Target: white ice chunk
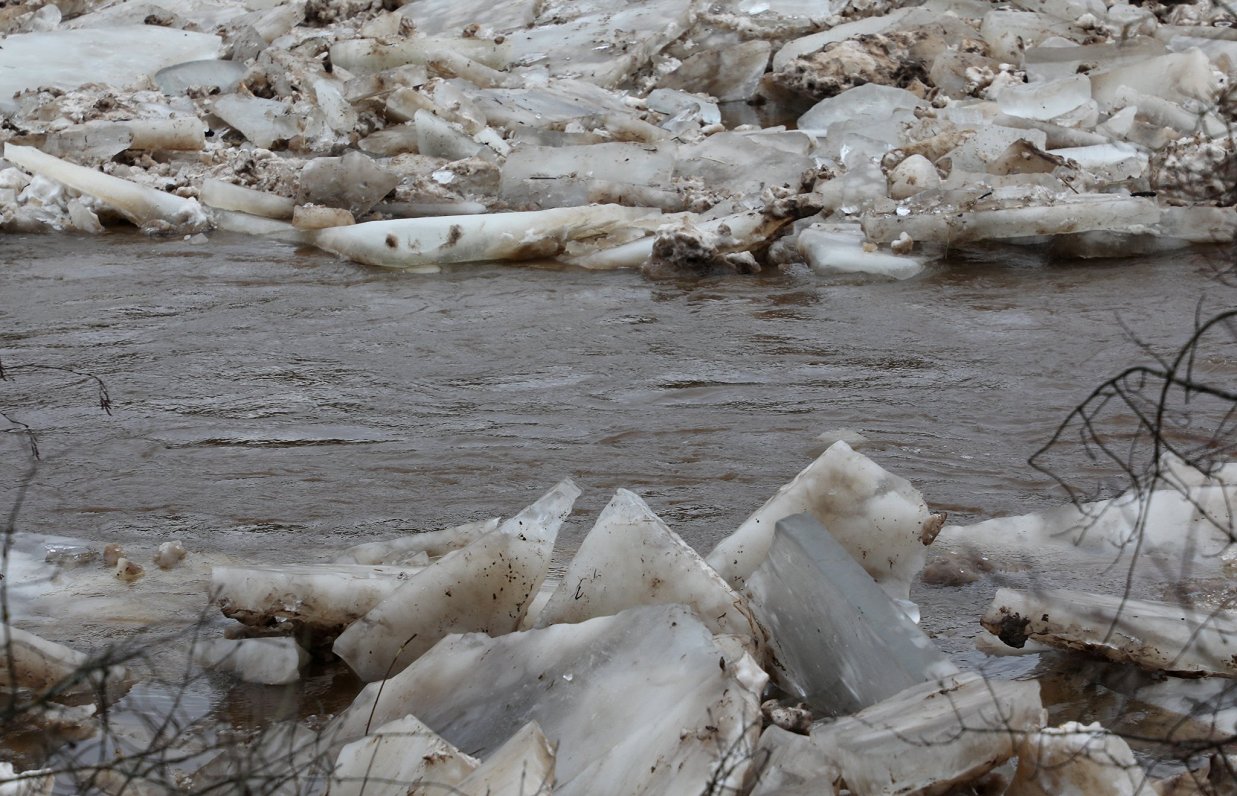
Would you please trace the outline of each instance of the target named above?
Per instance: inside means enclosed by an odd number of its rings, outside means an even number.
[[[981,620],[985,628],[1016,648],[1028,639],[1062,648],[1084,651],[1112,660],[1183,676],[1218,675],[1237,678],[1237,611],[1184,608],[1162,603],[1064,590],[1026,592],[1002,588]]]
[[[383,724],[364,737],[346,745],[340,751],[331,775],[330,790],[331,796],[406,796],[413,793],[428,795],[437,792],[459,794],[458,785],[476,769],[479,763],[444,740],[411,714]],[[425,783],[422,789],[413,788],[417,783]]]
[[[894,599],[908,600],[910,583],[926,562],[925,544],[930,543],[942,520],[930,513],[920,493],[906,480],[890,473],[840,440],[783,487],[708,555],[707,561],[732,584],[739,585],[762,564],[772,542],[778,519],[807,512],[827,528],[832,535]]]
[[[1101,110],[1112,110],[1118,100],[1118,92],[1123,85],[1140,93],[1179,103],[1188,100],[1199,100],[1209,104],[1214,103],[1219,88],[1217,76],[1207,56],[1197,48],[1183,53],[1174,53],[1145,59],[1135,63],[1092,72],[1088,75],[1092,86],[1092,96],[1100,105]]]
[[[1024,84],[1011,84],[1002,88],[996,98],[998,105],[1002,112],[1013,116],[1041,120],[1050,120],[1074,110],[1091,99],[1091,84],[1086,75],[1076,75],[1063,79]]]
[[[797,127],[802,130],[824,130],[844,122],[865,122],[870,123],[891,118],[897,111],[911,111],[925,104],[923,100],[907,90],[895,87],[870,83],[848,89],[837,95],[820,101],[798,119]]]
[[[555,778],[555,746],[547,739],[536,721],[530,721],[489,757],[471,774],[457,785],[453,792],[462,796],[543,796],[554,792]]]
[[[1095,175],[1114,182],[1136,178],[1143,175],[1148,167],[1148,155],[1132,145],[1123,143],[1114,143],[1084,147],[1073,147],[1048,150],[1052,154],[1073,161],[1083,168]]]
[[[821,524],[804,514],[780,520],[765,562],[748,579],[747,588],[755,615],[769,634],[769,644],[776,660],[775,675],[784,691],[808,702],[817,714],[845,714],[866,708],[909,687],[955,673],[958,669],[876,584],[855,559]]]
[[[1047,136],[1043,131],[1014,128],[990,124],[980,128],[970,137],[946,156],[951,164],[951,170],[956,169],[975,172],[984,172],[988,164],[998,159],[1017,141],[1024,140],[1039,149],[1044,149],[1047,145]]]
[[[505,68],[510,62],[510,46],[479,38],[422,37],[417,36],[391,42],[369,39],[349,39],[335,43],[330,49],[330,57],[333,64],[359,74],[376,72],[412,64],[423,65],[440,52],[456,53],[496,69]]]
[[[847,40],[862,35],[879,33],[901,25],[915,9],[900,7],[883,14],[872,15],[831,27],[826,30],[790,41],[775,53],[772,60],[772,68],[775,72],[781,70],[796,58],[821,50],[828,44]]]
[[[308,654],[291,638],[220,639],[201,642],[195,646],[194,656],[200,666],[234,674],[245,682],[272,685],[286,684],[299,681],[301,668],[308,660]]]
[[[1018,766],[1005,796],[1131,796],[1148,792],[1146,775],[1125,740],[1107,730],[1097,722],[1087,725],[1069,722],[1058,727],[1050,727],[1028,735],[1020,740],[1018,750]]]
[[[1016,754],[1019,737],[1044,725],[1038,682],[986,680],[975,673],[963,673],[939,681],[915,686],[858,713],[812,729],[812,742],[832,754],[851,793],[861,796],[900,796],[904,794],[948,792],[950,784],[968,784]]]
[[[692,608],[704,624],[718,635],[730,634],[751,638],[759,635],[744,598],[735,592],[701,557],[676,534],[635,493],[620,489],[602,512],[572,560],[559,585],[538,618],[538,628],[559,623],[576,623],[595,617],[616,614],[629,607],[679,602]]]
[[[921,258],[893,254],[865,248],[866,238],[858,224],[843,225],[816,223],[801,232],[797,240],[798,249],[813,270],[820,274],[859,273],[901,280],[915,276],[923,270],[924,264]]]
[[[669,185],[675,165],[675,150],[673,146],[653,147],[629,143],[603,143],[590,145],[555,147],[523,147],[515,149],[502,166],[500,194],[505,202],[515,206],[562,207],[587,204],[590,184],[597,181],[639,186],[665,187]]]
[[[121,87],[137,82],[165,67],[188,60],[216,58],[222,42],[218,36],[151,25],[127,25],[125,26],[6,35],[0,54],[0,111],[11,113],[16,107],[11,95],[21,90],[45,86],[71,89],[87,83],[101,83]]]
[[[291,219],[295,203],[293,199],[229,183],[215,179],[205,179],[199,193],[200,201],[209,207],[246,213],[272,219],[284,220]]]
[[[189,61],[162,68],[152,76],[162,92],[170,96],[183,95],[190,87],[199,87],[207,90],[216,89],[222,94],[230,93],[236,90],[247,71],[245,64],[227,60],[208,59]]]
[[[896,200],[905,199],[923,191],[939,187],[940,177],[931,161],[922,155],[914,154],[902,160],[888,175],[889,185],[889,196]]]
[[[336,563],[370,565],[399,563],[408,557],[423,553],[431,558],[436,558],[454,550],[464,547],[498,528],[500,521],[499,517],[486,520],[468,523],[438,531],[420,533],[383,542],[364,543],[347,549],[336,559]]]
[[[230,94],[216,98],[211,105],[212,112],[259,148],[270,148],[276,140],[288,140],[300,134],[301,127],[291,105],[279,100]]]
[[[768,41],[757,39],[743,42],[731,47],[704,49],[685,59],[680,67],[660,81],[662,87],[702,93],[714,97],[720,102],[735,101],[745,101],[754,96],[768,65],[772,46]]]
[[[92,690],[103,687],[104,679],[113,686],[125,677],[124,669],[118,666],[103,667],[94,665],[90,656],[10,625],[0,625],[0,647],[6,651],[0,663],[0,686],[15,686],[36,691],[43,691],[54,686],[60,691]]]
[[[346,629],[332,648],[367,683],[395,675],[448,634],[482,631],[496,636],[516,630],[547,572],[555,538],[580,491],[568,478],[495,530],[462,549],[453,551],[432,564]]]
[[[830,751],[823,748],[808,736],[793,733],[771,724],[762,733],[756,752],[756,760],[764,762],[750,796],[819,796],[826,793],[832,796],[838,793],[841,774]]]
[[[412,713],[457,747],[486,758],[530,721],[536,721],[556,748],[556,795],[624,796],[634,793],[701,793],[714,781],[716,788],[737,789],[748,769],[760,724],[759,695],[768,679],[747,654],[730,658],[716,644],[710,631],[682,605],[633,608],[618,615],[490,638],[479,633],[447,637],[398,676],[368,686],[327,731],[342,741],[361,736],[366,728]]]

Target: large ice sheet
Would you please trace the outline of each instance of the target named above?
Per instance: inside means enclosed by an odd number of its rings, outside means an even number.
[[[495,635],[514,632],[545,577],[557,534],[580,491],[568,478],[493,532],[462,549],[449,553],[416,575],[343,632],[332,648],[363,680],[370,682],[393,676],[448,634],[480,631]]]
[[[1217,675],[1237,678],[1237,611],[1186,608],[1164,603],[1065,590],[1034,592],[1000,589],[982,620],[983,626],[1013,647],[1021,647],[1028,639],[1060,648],[1080,651],[1121,662],[1183,676]]]
[[[762,563],[773,540],[775,523],[782,518],[806,512],[827,528],[830,533],[894,599],[908,600],[910,583],[926,560],[925,545],[931,542],[943,519],[930,513],[921,495],[907,480],[890,473],[840,440],[781,489],[708,555],[706,561],[733,584],[739,585]]]
[[[765,561],[748,580],[747,589],[755,615],[769,633],[770,646],[778,664],[775,675],[783,689],[806,700],[818,713],[842,715],[866,708],[906,688],[951,674],[958,670],[918,627],[904,614],[825,528],[809,516],[800,515],[779,520]]]
[[[11,95],[21,90],[47,86],[69,89],[88,83],[102,83],[120,87],[135,83],[165,67],[191,60],[210,59],[219,56],[221,41],[218,36],[149,25],[128,25],[117,27],[54,31],[9,35],[0,49],[0,110],[7,113],[17,109]]]
[[[620,489],[602,512],[572,560],[559,585],[539,616],[537,626],[579,622],[596,617],[616,614],[628,608],[643,605],[679,603],[689,606],[714,633],[753,637],[760,635],[743,597],[736,593],[701,557],[676,534],[635,493]]]
[[[714,641],[711,632],[684,606],[637,607],[616,615],[491,638],[479,633],[447,637],[398,676],[368,686],[329,729],[339,741],[357,738],[369,727],[412,713],[456,747],[485,759],[530,721],[536,721],[557,749],[555,794],[568,795],[616,796],[637,793],[700,793],[715,774],[719,789],[738,787],[746,772],[760,725],[759,695],[767,679],[747,654],[728,655]]]

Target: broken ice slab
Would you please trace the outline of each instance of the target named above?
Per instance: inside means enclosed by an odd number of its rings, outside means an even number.
[[[454,792],[462,796],[547,796],[555,791],[555,748],[535,721],[530,721],[486,759],[479,767],[457,785]]]
[[[452,744],[485,760],[530,721],[536,721],[549,741],[557,744],[555,794],[605,796],[638,793],[702,793],[711,781],[719,790],[737,788],[745,776],[760,725],[759,695],[768,679],[748,655],[725,655],[707,628],[684,606],[671,605],[633,608],[616,615],[490,638],[481,634],[449,636],[396,677],[367,686],[348,709],[326,730],[342,740],[360,737],[366,729],[412,713]]]
[[[412,715],[406,715],[378,727],[366,736],[346,745],[340,750],[331,775],[330,792],[333,796],[405,796],[412,793],[434,793],[440,789],[444,793],[459,794],[458,786],[480,763],[444,740]],[[423,789],[413,788],[419,783],[427,783]]]
[[[308,655],[293,638],[222,639],[202,641],[195,645],[193,652],[195,660],[203,667],[233,674],[245,682],[270,685],[277,685],[295,682],[300,679],[300,670],[308,660]]]
[[[247,70],[245,65],[236,61],[208,59],[189,61],[162,68],[152,76],[162,93],[172,96],[182,95],[190,88],[200,88],[209,93],[229,94],[236,90]]]
[[[527,27],[533,23],[540,4],[532,0],[492,0],[482,3],[453,0],[419,0],[399,7],[397,14],[413,22],[418,32],[431,36],[461,32],[472,23],[483,25],[496,33]]]
[[[0,111],[12,113],[17,107],[12,95],[18,91],[44,86],[72,89],[87,83],[100,83],[120,87],[138,82],[164,67],[191,59],[208,59],[218,56],[221,42],[218,36],[150,25],[126,25],[122,26],[8,35],[0,52]]]
[[[786,138],[799,143],[798,150],[787,148],[785,139],[772,138],[762,133],[751,134],[724,132],[713,135],[698,143],[678,147],[675,178],[697,178],[714,190],[724,190],[736,196],[756,196],[767,187],[787,187],[797,193],[806,174],[814,172],[815,162],[810,154],[811,140],[805,133],[794,132]]]
[[[951,785],[969,784],[1017,754],[1018,739],[1044,725],[1038,682],[989,680],[970,672],[948,676],[941,681],[918,684],[852,716],[812,728],[811,741],[832,756],[850,793],[856,796],[896,796],[949,792]]]
[[[876,250],[873,245],[870,251],[864,235],[858,224],[832,225],[817,223],[800,232],[796,245],[814,271],[821,274],[858,273],[903,280],[917,275],[923,270],[924,264],[921,258],[893,254]]]
[[[454,263],[551,258],[563,252],[567,241],[597,237],[653,214],[647,210],[610,205],[598,205],[523,212],[449,216],[369,222],[346,227],[323,230],[315,234],[314,243],[321,248],[362,263],[425,272],[436,272],[442,263]]]
[[[417,142],[417,151],[422,155],[450,160],[461,160],[485,154],[486,147],[472,138],[456,125],[427,110],[418,110],[414,113],[413,120]],[[494,153],[488,153],[492,159]]]
[[[1091,85],[1086,75],[1075,75],[1062,79],[1023,84],[1011,84],[1001,89],[996,98],[998,105],[1002,112],[1014,116],[1047,121],[1072,111],[1091,99]]]
[[[505,68],[510,62],[510,46],[479,38],[424,37],[419,36],[388,43],[373,39],[351,39],[338,42],[330,47],[331,63],[356,74],[379,72],[408,65],[422,65],[439,52],[457,53],[495,69]]]
[[[1042,131],[1004,127],[992,124],[988,124],[981,127],[965,141],[946,155],[950,170],[955,169],[974,172],[984,172],[988,164],[997,159],[1012,145],[1018,141],[1023,140],[1036,148],[1043,149],[1047,146],[1047,136]]]
[[[4,144],[4,159],[33,173],[55,180],[82,193],[88,194],[106,204],[138,226],[183,232],[199,231],[207,227],[209,222],[203,209],[196,200],[183,198],[58,159],[33,148]]]
[[[1077,722],[1069,722],[1057,727],[1049,727],[1026,735],[1018,741],[1018,764],[1005,796],[1131,796],[1149,792],[1147,774],[1138,763],[1126,741],[1097,722],[1085,725]]]
[[[558,587],[538,617],[537,626],[580,622],[591,618],[616,614],[632,606],[677,603],[689,606],[715,634],[759,638],[759,632],[743,597],[735,592],[705,561],[658,517],[638,495],[620,488],[600,515],[573,558]]]
[[[602,120],[609,116],[631,116],[632,109],[623,102],[623,94],[605,89],[583,81],[568,79],[552,79],[544,83],[515,88],[483,89],[475,93],[476,104],[486,116],[489,124],[511,128],[524,127],[560,127],[572,121]]]
[[[199,192],[200,201],[208,207],[236,211],[272,219],[283,220],[291,219],[295,205],[293,199],[229,183],[216,179],[205,179]]]
[[[1048,150],[1051,154],[1071,161],[1092,174],[1106,181],[1117,182],[1133,179],[1144,175],[1148,168],[1148,156],[1137,147],[1123,142],[1093,146],[1063,148]]]
[[[842,545],[812,517],[802,514],[778,520],[766,559],[746,582],[753,612],[769,634],[771,650],[778,663],[775,675],[783,689],[807,702],[819,715],[844,715],[868,707],[904,689],[954,673],[958,669],[900,609]]]
[[[302,133],[300,123],[291,106],[283,101],[236,94],[229,94],[214,99],[210,106],[212,112],[231,127],[239,132],[257,147],[268,149],[277,141],[286,141]]]
[[[340,157],[320,157],[308,161],[301,170],[297,200],[298,204],[311,203],[348,210],[356,218],[361,217],[396,187],[399,182],[399,177],[378,165],[373,159],[353,149]]]
[[[1181,676],[1207,676],[1237,677],[1237,612],[1187,608],[1163,603],[1064,590],[1034,592],[1000,589],[982,620],[984,627],[1014,648],[1030,639],[1059,648],[1081,651],[1115,661]]]
[[[106,685],[114,686],[126,677],[124,669],[65,646],[9,625],[0,625],[0,646],[6,651],[0,663],[0,686],[24,688],[39,692],[54,689],[57,693],[98,690]]]
[[[422,571],[343,631],[332,648],[366,683],[394,676],[448,634],[482,631],[495,636],[515,631],[547,573],[555,539],[581,490],[568,478],[498,528],[462,549],[452,551]]]
[[[782,488],[707,556],[708,563],[734,585],[739,585],[763,563],[774,537],[777,520],[805,512],[820,522],[893,599],[906,600],[909,596],[909,585],[926,561],[925,545],[930,543],[944,518],[930,513],[920,493],[907,480],[890,473],[840,440],[829,447],[825,452]]]
[[[501,169],[500,197],[510,206],[565,207],[587,204],[590,183],[599,180],[627,185],[668,187],[675,167],[675,146],[651,147],[628,143],[603,143],[590,145],[557,147],[517,147],[507,158]]]
[[[251,626],[276,626],[288,623],[313,644],[329,641],[408,581],[418,569],[406,567],[339,565],[272,566],[266,567],[214,567],[211,576],[211,594],[225,615]]]
[[[454,550],[462,548],[498,528],[500,521],[499,517],[470,523],[438,531],[419,533],[382,542],[365,543],[348,548],[336,559],[336,563],[369,565],[386,564],[400,564],[406,557],[424,554],[430,558],[436,558]]]
[[[660,87],[705,94],[721,102],[734,101],[745,101],[754,96],[768,64],[772,48],[769,42],[758,39],[743,42],[733,47],[703,50],[685,59],[677,69],[660,80]]]
[[[908,17],[915,20],[922,19],[921,15],[915,13],[918,9],[903,7],[894,9],[886,13],[865,17],[831,27],[826,30],[793,40],[784,45],[774,54],[771,64],[773,71],[781,71],[797,58],[816,52],[830,44],[847,40],[859,36],[879,33],[894,27],[901,27],[908,24]]]
[[[830,750],[826,750],[807,736],[787,731],[775,725],[769,725],[762,733],[754,756],[758,769],[755,773],[756,780],[749,796],[835,796],[839,791],[841,772],[837,767]]]
[[[1035,47],[1047,39],[1055,37],[1072,37],[1077,40],[1082,38],[1082,33],[1063,20],[1057,20],[1029,10],[1025,11],[1000,9],[990,11],[983,16],[980,26],[980,36],[989,47],[989,52],[992,57],[1007,63],[1018,64],[1022,62],[1024,51]],[[1075,70],[1071,69],[1066,74],[1073,74]],[[1058,47],[1063,50],[1076,48]]]
[[[1212,106],[1218,95],[1219,79],[1206,55],[1197,48],[1183,53],[1173,53],[1156,57],[1142,59],[1135,63],[1094,71],[1089,74],[1093,97],[1104,111],[1114,109],[1119,99],[1119,90],[1123,87],[1144,94],[1179,103],[1190,100],[1198,100]]]
[[[1143,198],[1093,194],[1074,196],[1058,196],[1052,205],[1011,207],[987,210],[977,209],[970,212],[946,212],[899,215],[868,215],[861,222],[869,241],[888,244],[906,232],[914,241],[949,244],[984,240],[1053,235],[1098,230],[1143,232],[1151,231],[1160,218],[1160,210],[1154,201]]]
[[[869,124],[895,118],[899,111],[903,111],[907,121],[912,120],[914,109],[924,106],[923,99],[904,89],[876,84],[867,84],[846,90],[835,96],[823,99],[798,118],[797,127],[802,130],[826,130],[842,123],[861,121]]]

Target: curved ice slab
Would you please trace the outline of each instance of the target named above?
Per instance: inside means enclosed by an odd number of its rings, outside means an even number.
[[[491,638],[478,633],[448,637],[394,678],[367,686],[353,703],[326,731],[339,741],[351,740],[393,719],[413,714],[457,747],[484,759],[533,719],[557,747],[557,795],[617,796],[638,793],[702,793],[712,780],[717,793],[738,789],[748,768],[760,726],[759,695],[768,679],[748,655],[726,656],[709,631],[685,606],[636,607],[615,616]]]
[[[364,681],[371,682],[397,674],[448,634],[480,631],[496,636],[516,630],[547,573],[556,535],[581,491],[567,478],[530,506],[479,540],[434,562],[348,627],[332,647]]]
[[[908,600],[910,583],[923,566],[926,558],[925,544],[930,543],[941,519],[930,513],[921,495],[908,481],[887,471],[840,440],[789,482],[708,555],[707,561],[732,584],[739,585],[761,565],[772,543],[777,520],[805,512],[820,522],[829,532],[895,600]]]
[[[759,633],[745,601],[706,562],[656,515],[638,495],[620,488],[604,510],[577,552],[558,587],[538,617],[538,628],[560,623],[578,623],[594,617],[612,615],[634,606],[677,603],[689,606],[714,634],[759,638]]]

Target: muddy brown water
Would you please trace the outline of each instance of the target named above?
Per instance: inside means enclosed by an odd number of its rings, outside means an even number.
[[[1169,352],[1188,337],[1195,315],[1232,306],[1234,293],[1211,278],[1222,252],[1203,250],[1127,260],[1054,262],[1039,250],[1007,248],[961,252],[907,283],[826,280],[806,273],[652,283],[633,273],[591,273],[545,267],[466,266],[428,277],[368,268],[288,245],[217,234],[206,244],[111,234],[100,237],[0,236],[0,411],[37,431],[42,459],[17,520],[20,530],[138,546],[178,537],[192,550],[215,550],[260,563],[321,560],[354,543],[515,512],[565,475],[586,491],[559,540],[562,558],[574,550],[615,487],[633,488],[693,546],[705,552],[824,448],[816,435],[838,428],[856,429],[871,441],[864,452],[920,488],[931,506],[958,522],[1043,509],[1063,499],[1051,479],[1026,463],[1066,414],[1099,380],[1146,356],[1141,344]],[[993,584],[917,588],[926,627],[963,660]],[[26,459],[19,436],[0,437],[0,498],[10,506]],[[77,370],[104,380],[113,414],[101,412],[91,382],[35,364]],[[61,627],[53,636],[82,643],[80,628]],[[1082,451],[1065,464],[1090,477]]]

